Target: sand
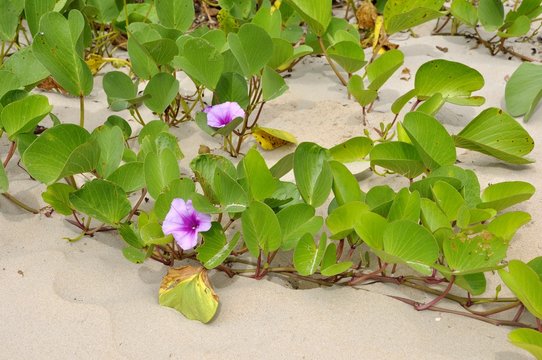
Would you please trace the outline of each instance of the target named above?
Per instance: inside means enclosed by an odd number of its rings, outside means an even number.
[[[78,236],[77,231],[60,216],[28,215],[0,198],[0,359],[183,359],[187,358],[330,359],[354,358],[375,359],[485,359],[518,360],[531,358],[527,353],[509,344],[506,339],[509,328],[494,326],[459,316],[435,312],[420,312],[383,294],[404,294],[425,301],[430,297],[388,285],[372,285],[357,289],[345,288],[293,290],[269,280],[256,281],[244,278],[227,279],[224,275],[213,273],[211,278],[222,303],[215,320],[207,325],[188,320],[173,310],[158,306],[157,291],[166,267],[151,260],[141,266],[130,263],[121,255],[122,241],[117,235],[103,233],[71,244],[62,238]],[[290,92],[266,106],[261,125],[291,131],[302,141],[313,141],[329,147],[363,132],[360,107],[350,100],[323,59],[309,58],[296,67],[288,81]],[[410,81],[401,80],[399,71],[383,88],[379,102],[367,119],[371,126],[393,118],[388,109],[396,97],[412,88],[416,69],[426,61],[439,58],[464,62],[480,71],[486,79],[486,86],[479,93],[487,98],[486,106],[480,108],[445,105],[438,117],[452,133],[457,132],[485,107],[503,105],[505,77],[515,70],[520,62],[503,57],[491,57],[486,50],[464,39],[440,36],[413,38],[401,33],[397,41],[405,55],[405,66],[412,74]],[[465,167],[476,171],[483,186],[489,183],[508,180],[525,180],[542,189],[541,165],[509,166],[481,154],[458,150],[458,156]],[[541,231],[542,192],[538,192],[529,202],[515,208],[531,212],[534,220],[516,234],[507,257],[528,260],[542,254]],[[44,188],[32,180],[12,162],[7,170],[11,181],[11,192],[38,208],[44,205],[39,194]],[[175,131],[186,157],[180,164],[187,173],[189,160],[196,154],[200,143],[218,149],[220,142],[204,134],[190,123]],[[99,75],[93,92],[87,101],[87,118],[90,127],[99,125],[109,114]],[[56,114],[64,121],[78,123],[78,100],[49,93]],[[542,133],[542,110],[538,111],[525,127],[538,142]],[[292,150],[291,146],[264,155],[271,163]],[[360,184],[364,190],[384,180],[372,176]],[[385,180],[395,187],[407,185],[404,179],[393,176]],[[540,160],[542,149],[538,143],[531,157]],[[493,276],[488,285],[491,292],[500,281]],[[0,147],[0,157],[6,156],[7,144],[4,140]],[[353,170],[361,171],[367,164],[360,164]],[[435,46],[449,48],[446,54]]]

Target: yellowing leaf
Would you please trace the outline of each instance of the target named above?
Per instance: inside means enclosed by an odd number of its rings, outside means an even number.
[[[179,268],[170,268],[167,274],[162,281],[159,292],[159,301],[160,305],[173,308],[180,312],[189,319],[196,320],[207,323],[213,319],[218,307],[218,297],[214,291],[209,281],[206,270],[201,267],[184,266]]]
[[[86,61],[85,61],[89,67],[93,75],[96,75],[105,64],[106,63],[103,59],[103,57],[97,54],[90,54]]]
[[[287,144],[292,143],[296,144],[297,140],[295,136],[285,131],[270,128],[260,127],[255,127],[252,132],[252,135],[264,150],[272,150]]]

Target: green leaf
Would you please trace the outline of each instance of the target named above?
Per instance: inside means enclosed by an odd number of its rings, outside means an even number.
[[[104,90],[107,95],[107,100],[113,111],[118,111],[126,109],[132,105],[130,101],[137,98],[137,85],[133,83],[131,78],[125,73],[118,71],[112,71],[104,75],[103,80],[103,86]]]
[[[476,7],[467,0],[453,0],[451,6],[450,11],[455,18],[466,24],[471,27],[475,27],[478,22],[478,13]]]
[[[237,102],[241,107],[246,109],[248,106],[250,101],[249,96],[247,82],[243,76],[237,73],[227,72],[221,75],[213,95],[213,104],[218,104],[230,101],[231,102]]]
[[[255,15],[252,20],[252,24],[258,25],[262,28],[273,38],[280,38],[282,30],[282,19],[280,10],[275,10],[270,7],[266,6],[262,6]]]
[[[96,179],[87,183],[80,189],[74,192],[70,193],[69,198],[70,202],[76,210],[104,223],[111,224],[117,224],[131,212],[131,205],[123,189],[113,183],[106,180]]]
[[[404,56],[402,52],[396,49],[392,49],[379,56],[367,66],[366,70],[368,79],[370,82],[368,89],[375,90],[379,90],[382,86],[401,66],[404,62]]]
[[[294,252],[293,259],[294,267],[299,274],[303,276],[309,276],[315,273],[324,256],[324,252],[326,248],[327,240],[325,233],[322,233],[321,237],[317,248],[313,238],[310,234],[305,234],[299,241]]]
[[[149,194],[155,199],[159,196],[162,191],[174,180],[180,178],[180,171],[178,163],[173,151],[165,149],[158,154],[156,153],[150,153],[146,156],[144,164],[145,178],[146,183]]]
[[[496,269],[504,258],[508,247],[508,242],[501,238],[488,233],[483,233],[474,237],[467,237],[466,235],[460,234],[444,239],[443,244],[443,252],[448,265],[452,271],[452,274],[459,275],[466,275],[488,271],[492,269]]]
[[[213,189],[223,208],[223,212],[231,212],[233,213],[245,211],[249,203],[248,195],[238,182],[236,181],[219,167],[216,167],[214,177]]]
[[[480,152],[513,164],[525,164],[530,163],[533,161],[523,157],[532,151],[534,147],[534,141],[526,130],[509,115],[498,108],[490,108],[485,110],[475,118],[458,134],[454,138],[456,146]]]
[[[44,117],[48,115],[52,109],[47,97],[42,95],[31,95],[9,104],[1,111],[0,123],[12,142],[20,133],[32,133],[36,127]]]
[[[113,22],[119,15],[123,4],[122,0],[87,0],[87,6],[94,7],[97,11],[97,21],[101,24],[105,24]]]
[[[259,255],[261,249],[266,254],[278,250],[282,243],[282,235],[280,225],[276,215],[270,207],[263,203],[258,201],[252,201],[247,210],[243,212],[241,219],[242,221],[242,230],[245,243],[251,255],[255,257]]]
[[[76,125],[70,124],[61,124],[48,129],[31,144],[24,153],[22,159],[25,166],[31,176],[41,182],[48,185],[55,183],[58,179],[72,175],[91,171],[97,168],[100,155],[100,150],[96,143],[90,141],[90,134],[84,129]]]
[[[481,196],[482,203],[478,204],[478,208],[484,209],[491,208],[499,211],[527,200],[531,198],[535,192],[534,186],[529,183],[520,181],[512,181],[510,182],[504,182],[491,185],[484,190]]]
[[[282,76],[268,66],[266,66],[263,71],[262,80],[262,85],[263,97],[264,101],[269,101],[274,99],[278,97],[288,90],[288,86]]]
[[[32,36],[35,36],[39,29],[39,23],[42,16],[48,12],[53,10],[56,2],[56,0],[25,0],[24,5],[24,12],[27,23]]]
[[[228,242],[221,226],[219,223],[213,222],[212,226],[210,230],[202,234],[204,240],[202,245],[197,248],[197,259],[204,264],[205,268],[210,269],[215,268],[223,263],[237,245],[241,235],[238,231],[229,242]]]
[[[315,216],[315,210],[312,206],[302,203],[289,206],[286,207],[277,213],[277,218],[279,222],[283,237],[282,240],[281,250],[287,251],[295,248],[301,237],[306,234],[313,236],[320,230],[323,224],[323,218],[320,216]]]
[[[496,236],[503,238],[507,243],[511,240],[519,228],[531,221],[531,217],[528,213],[520,211],[516,211],[514,212],[508,212],[497,217],[491,221],[488,225],[487,230]]]
[[[504,22],[504,8],[503,3],[499,0],[480,0],[478,8],[478,16],[482,25],[487,32],[492,32],[499,28]]]
[[[214,211],[208,211],[198,208],[196,205],[195,197],[197,197],[195,185],[190,179],[184,178],[173,180],[167,187],[158,197],[156,200],[153,212],[159,220],[163,220],[170,210],[172,201],[177,198],[180,198],[186,200],[192,200],[194,207],[197,211],[210,213]]]
[[[368,212],[369,208],[366,204],[359,201],[352,201],[336,208],[329,215],[326,220],[326,224],[329,230],[332,234],[330,238],[336,240],[343,239],[354,231],[354,227],[358,222],[360,218],[364,216],[364,213]]]
[[[2,67],[3,70],[12,72],[18,78],[16,84],[13,88],[19,87],[19,85],[27,87],[39,83],[50,75],[46,68],[37,60],[30,45],[19,50],[6,59]],[[9,86],[10,82],[6,82],[2,87]],[[0,99],[3,95],[1,89],[0,91]],[[6,81],[2,79],[1,82]]]
[[[400,220],[389,224],[384,232],[383,239],[383,253],[377,252],[381,256],[383,260],[389,263],[404,263],[419,271],[426,266],[432,266],[438,258],[439,252],[438,244],[432,234],[422,226],[408,220]]]
[[[420,196],[418,192],[412,192],[411,194],[407,188],[402,188],[397,194],[391,206],[390,210],[388,214],[388,221],[391,222],[398,220],[409,220],[414,222],[418,222],[420,218],[421,205],[420,204]]]
[[[354,75],[349,79],[347,87],[348,91],[363,108],[367,106],[375,101],[378,95],[376,90],[369,89],[365,89],[362,77],[358,75]]]
[[[144,95],[150,96],[144,100],[144,104],[152,111],[158,114],[162,114],[173,101],[177,95],[179,90],[179,82],[171,74],[165,73],[158,73],[151,78],[144,91]]]
[[[416,96],[421,100],[425,100],[437,93],[441,94],[445,101],[455,104],[462,105],[472,105],[479,106],[484,103],[484,98],[480,97],[471,97],[472,92],[481,89],[484,85],[484,78],[478,71],[461,63],[439,59],[427,62],[420,67],[416,73],[415,82]]]
[[[147,255],[147,254],[138,249],[131,246],[130,246],[123,248],[122,252],[124,257],[131,262],[136,263],[134,264],[139,264],[143,263],[148,256]]]
[[[195,18],[194,4],[192,0],[156,0],[155,4],[156,6],[156,11],[161,24],[166,27],[176,29],[182,32],[186,32],[191,26]]]
[[[532,329],[514,329],[509,333],[508,338],[510,342],[516,346],[521,348],[529,352],[537,359],[542,359],[542,333]]]
[[[394,191],[387,185],[380,186],[375,186],[370,189],[367,193],[365,199],[366,204],[369,206],[370,210],[383,216],[387,217],[389,210],[396,195]]]
[[[110,115],[107,119],[104,125],[108,127],[116,127],[120,128],[123,134],[124,139],[126,140],[131,137],[132,133],[132,129],[129,123],[125,120],[119,116],[115,115]]]
[[[439,11],[444,4],[444,0],[411,0],[407,1],[397,0],[388,0],[384,8],[384,25],[387,33],[391,35],[391,34],[408,29],[444,15],[444,13]]]
[[[446,214],[439,207],[435,202],[426,198],[422,198],[420,203],[421,215],[421,220],[423,225],[427,228],[433,233],[440,229],[451,229],[451,225],[449,220]]]
[[[45,202],[52,206],[55,211],[60,214],[68,216],[72,214],[73,209],[69,200],[70,194],[76,190],[71,186],[66,184],[60,183],[56,183],[47,187],[46,191],[42,193],[42,197]]]
[[[286,40],[279,38],[273,38],[273,54],[269,61],[267,65],[273,69],[282,70],[289,65],[289,61],[294,55],[294,48],[290,42]]]
[[[124,223],[119,226],[118,230],[120,235],[127,244],[136,249],[141,249],[145,247],[145,245],[143,241],[137,232],[134,224],[130,224]]]
[[[281,178],[288,173],[293,169],[294,153],[291,153],[286,155],[278,161],[270,168],[271,173],[275,178],[279,179]]]
[[[6,1],[0,1],[0,14],[2,14],[2,20],[0,23],[0,40],[7,42],[9,42],[13,40],[16,34],[17,29],[19,24],[19,19],[25,5],[24,0],[10,0]]]
[[[363,241],[370,247],[374,249],[381,250],[383,249],[383,240],[384,232],[388,224],[387,220],[383,217],[375,213],[371,212],[366,212],[362,214],[362,215],[354,225],[354,230]]]
[[[329,149],[330,154],[332,159],[338,161],[342,163],[347,163],[365,160],[365,159],[370,152],[373,147],[373,141],[367,137],[363,137],[359,136],[348,139],[348,140]]]
[[[224,171],[231,177],[236,177],[236,170],[231,161],[221,156],[209,154],[203,154],[196,157],[191,161],[190,166],[195,175],[197,181],[201,186],[206,197],[213,203],[218,203],[218,200],[213,189],[214,185],[215,171],[217,167],[221,168]]]
[[[57,12],[49,12],[42,16],[40,22],[40,31],[35,35],[32,47],[34,55],[51,74],[56,81],[67,91],[74,96],[85,96],[89,95],[93,87],[93,77],[89,68],[77,50],[76,45],[83,31],[85,21],[82,14],[77,10],[71,10],[67,19]]]
[[[239,63],[245,76],[249,77],[258,73],[270,59],[273,54],[273,43],[270,37],[264,29],[256,25],[250,24],[244,24],[237,33],[228,33],[228,43],[233,54]]]
[[[7,93],[11,91],[21,87],[22,85],[20,81],[16,75],[12,72],[10,71],[0,70],[0,100]],[[0,110],[1,112],[1,107]]]
[[[531,21],[529,17],[525,15],[521,15],[516,18],[513,22],[506,30],[506,32],[498,31],[497,33],[501,38],[518,37],[522,36],[528,33],[530,29],[531,25]]]
[[[329,25],[332,18],[332,0],[288,0],[287,3],[293,7],[307,24],[308,24],[313,32],[318,36],[324,35]]]
[[[170,268],[167,275],[163,279],[160,287],[159,296],[159,301],[160,305],[173,308],[181,313],[190,320],[197,320],[203,323],[207,323],[212,320],[218,309],[218,298],[210,284],[208,278],[207,273],[202,267],[196,268],[189,266],[184,266],[180,268]]]
[[[140,235],[143,242],[145,246],[158,245],[162,245],[171,244],[174,239],[172,235],[164,235],[161,225],[153,221],[149,221],[148,223],[141,226],[140,231]]]
[[[175,57],[174,64],[181,69],[195,81],[212,90],[216,89],[224,68],[224,57],[216,48],[207,41],[201,38],[190,38],[184,45],[184,50],[181,56]],[[223,102],[228,100],[219,99]]]
[[[416,110],[416,112],[419,112],[424,113],[428,115],[433,116],[440,110],[445,103],[444,99],[440,93],[436,93],[428,99],[421,104]]]
[[[132,66],[132,69],[135,74],[142,79],[148,80],[152,78],[153,76],[159,72],[159,68],[148,49],[141,44],[136,38],[136,36],[131,36],[128,40],[127,47]]]
[[[124,151],[124,139],[122,131],[119,127],[110,127],[102,126],[95,129],[91,137],[96,141],[100,149],[100,158],[96,170],[102,177],[106,178],[114,172],[119,167]]]
[[[331,190],[333,181],[333,176],[328,161],[329,155],[327,150],[314,143],[305,142],[299,145],[294,154],[294,174],[299,191],[305,202],[314,207],[320,207],[327,199]]]
[[[537,107],[540,100],[540,94],[542,91],[542,66],[531,63],[522,63],[512,75],[506,84],[505,91],[505,98],[507,111],[514,116],[520,116],[526,114],[532,114]],[[529,120],[529,116],[525,116],[525,121]]]
[[[542,256],[538,256],[540,257],[537,257],[528,262],[528,265],[538,274],[542,281]]]
[[[503,269],[499,270],[499,275],[506,285],[518,298],[529,312],[539,319],[542,318],[542,282],[539,277],[539,276],[531,267],[519,260],[511,260],[508,265],[508,272]]]
[[[335,243],[330,243],[327,247],[320,267],[322,271],[320,271],[323,276],[334,276],[344,272],[351,268],[353,263],[349,261],[345,262],[337,263],[336,256],[336,251],[337,251]]]
[[[365,57],[363,49],[359,43],[355,43],[350,41],[342,41],[331,46],[327,49],[328,55],[342,67],[346,72],[350,74],[358,71],[366,64]]]
[[[333,177],[333,184],[332,189],[339,206],[352,201],[364,201],[364,194],[361,189],[357,180],[347,168],[342,163],[335,161],[330,161],[329,164]]]
[[[248,152],[242,162],[244,173],[246,177],[252,199],[261,201],[269,197],[274,193],[277,186],[277,182],[268,168],[262,155],[254,148],[251,148]]]
[[[414,146],[410,144],[402,142],[393,141],[391,142],[377,144],[371,151],[370,154],[371,167],[379,166],[398,173],[408,178],[412,179],[423,173],[426,169],[418,152]]]
[[[452,222],[458,219],[459,212],[461,208],[465,205],[465,200],[461,195],[454,187],[447,183],[443,181],[437,181],[432,187],[432,192],[436,203],[439,207],[444,213],[447,217],[450,222]]]
[[[411,112],[406,114],[403,126],[413,144],[423,161],[426,167],[432,170],[445,165],[453,165],[456,160],[456,153],[453,140],[444,127],[434,118],[426,114],[419,112]]]

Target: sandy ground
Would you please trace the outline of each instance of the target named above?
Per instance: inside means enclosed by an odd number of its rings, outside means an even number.
[[[478,359],[523,360],[531,357],[507,342],[506,336],[510,329],[491,325],[453,315],[434,312],[419,312],[382,294],[407,292],[423,301],[429,297],[384,285],[365,286],[362,290],[338,288],[328,289],[292,290],[268,280],[257,281],[241,278],[231,280],[218,273],[211,277],[222,302],[216,320],[207,325],[188,320],[172,310],[158,306],[157,292],[161,278],[166,270],[161,264],[150,261],[142,265],[131,264],[121,255],[122,241],[117,236],[102,234],[70,244],[63,237],[74,237],[78,233],[59,216],[29,216],[0,198],[0,359],[178,359],[191,358],[334,359],[351,358],[382,359]],[[321,59],[311,58],[298,65],[288,80],[290,91],[266,107],[261,124],[290,131],[301,141],[315,141],[324,146],[332,146],[350,137],[363,134],[360,107],[348,99],[329,68]],[[488,98],[485,106],[503,106],[505,76],[511,74],[520,62],[504,57],[490,57],[485,48],[473,49],[474,44],[462,38],[440,37],[408,38],[403,33],[397,41],[405,55],[405,66],[413,75],[409,81],[401,80],[399,72],[385,85],[375,110],[367,117],[371,125],[393,119],[388,109],[395,98],[413,87],[415,70],[423,63],[434,58],[462,61],[479,70],[486,78],[486,87],[478,93]],[[508,166],[483,155],[458,149],[458,156],[464,166],[476,171],[482,184],[508,180],[525,180],[541,187],[540,164],[521,167]],[[542,192],[538,192],[528,203],[516,207],[530,212],[534,220],[520,231],[513,241],[507,257],[527,260],[542,254],[541,231]],[[14,160],[9,167],[11,192],[38,208],[44,205],[39,194],[43,189],[16,166]],[[218,149],[219,141],[208,137],[190,123],[176,130],[186,157],[181,164],[185,172],[200,143]],[[482,109],[445,106],[438,117],[453,132],[457,132]],[[94,127],[104,121],[109,113],[98,75],[95,88],[88,100],[87,119]],[[51,94],[54,111],[63,121],[77,123],[78,101]],[[540,109],[525,127],[538,142],[542,133],[542,112]],[[264,155],[272,162],[294,149],[287,147]],[[404,178],[392,177],[385,181],[397,187],[406,185]],[[361,183],[363,190],[383,180],[374,177]],[[538,143],[531,156],[540,160],[542,149]],[[2,159],[8,149],[5,141],[0,147]],[[494,289],[500,280],[492,278],[489,289]],[[440,51],[436,46],[449,48],[447,53]]]

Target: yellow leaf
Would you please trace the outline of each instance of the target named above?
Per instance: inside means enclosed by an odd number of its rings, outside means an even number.
[[[259,127],[255,127],[252,131],[252,135],[264,150],[272,150],[287,144],[292,143],[297,143],[295,136],[285,131],[269,128]]]
[[[160,305],[173,308],[180,312],[186,317],[192,320],[197,320],[206,323],[210,321],[216,313],[218,306],[218,297],[214,291],[209,281],[206,270],[201,267],[184,266],[179,268],[170,268],[167,274],[162,281],[159,292],[159,301]]]
[[[105,62],[102,57],[102,56],[95,54],[90,54],[86,62],[90,69],[93,75],[96,75],[99,71],[105,64]]]

